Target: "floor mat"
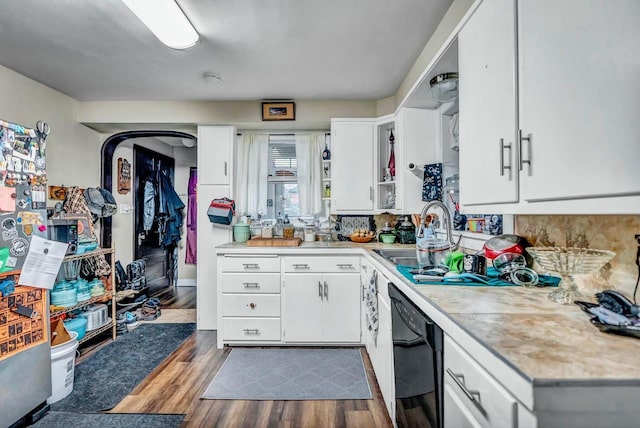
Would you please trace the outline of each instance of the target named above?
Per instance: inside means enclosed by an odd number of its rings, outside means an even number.
[[[196,324],[142,324],[134,330],[118,338],[75,367],[75,377],[73,391],[69,396],[51,405],[53,412],[96,412],[113,408],[167,357],[185,341],[195,330]]]
[[[80,427],[103,428],[129,428],[134,427],[157,428],[168,428],[179,427],[184,419],[184,415],[141,414],[119,414],[97,413],[81,413],[49,412],[46,416],[32,426],[39,428],[59,428]]]
[[[211,399],[266,400],[326,400],[349,399],[372,399],[360,350],[356,348],[306,349],[275,348],[271,349],[249,348],[234,348],[201,398]]]

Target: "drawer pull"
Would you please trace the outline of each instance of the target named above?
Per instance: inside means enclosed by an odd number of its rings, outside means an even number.
[[[324,297],[328,302],[328,286],[326,281],[324,281]]]
[[[243,264],[244,269],[259,269],[259,264],[255,263],[250,263],[252,264]]]
[[[246,336],[247,335],[258,335],[260,334],[260,330],[256,328],[252,329],[245,329],[243,330]]]
[[[293,268],[297,270],[306,269],[304,270],[309,269],[309,265],[307,264],[293,264]]]
[[[342,269],[353,269],[353,264],[337,264],[338,267]]]
[[[253,303],[250,303],[246,306],[248,306],[252,309],[255,309],[257,306],[257,304],[256,304],[252,302]]]
[[[245,288],[260,288],[260,287],[259,283],[255,282],[244,282],[243,284]]]
[[[323,291],[322,284],[319,280],[318,282],[318,286],[319,296],[321,299],[322,301],[323,297]]]
[[[480,392],[476,390],[470,390],[466,387],[465,383],[464,374],[457,374],[452,372],[451,369],[447,368],[446,371],[451,377],[458,386],[464,393],[467,397],[477,408],[485,417],[487,416],[486,411],[482,406],[480,396]]]

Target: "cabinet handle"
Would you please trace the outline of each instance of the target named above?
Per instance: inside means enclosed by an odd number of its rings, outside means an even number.
[[[373,201],[374,191],[373,193],[373,188],[374,187],[370,186],[370,200]]]
[[[318,282],[318,286],[319,296],[321,299],[322,301],[323,295],[322,283],[319,280]]]
[[[228,165],[227,161],[224,161],[224,172],[225,178],[228,174]]]
[[[337,264],[338,268],[343,269],[353,269],[353,264]]]
[[[257,306],[257,304],[256,304],[252,302],[247,305],[248,306],[252,309],[255,309]]]
[[[326,281],[324,281],[324,296],[327,301],[328,301],[328,286]]]
[[[504,139],[500,138],[499,142],[500,152],[500,176],[504,176],[504,171],[507,170],[511,170],[511,165],[505,165],[504,154],[504,150],[507,149],[509,150],[509,159],[511,159],[511,151],[512,145],[510,144],[504,144]]]
[[[244,282],[243,284],[245,288],[260,288],[259,283],[255,282],[251,283],[252,282]]]
[[[260,330],[256,328],[252,329],[245,329],[243,330],[246,335],[258,335],[260,334]]]
[[[253,264],[243,264],[244,269],[259,269],[259,264],[255,263],[251,263]]]
[[[465,383],[464,374],[457,374],[451,371],[451,369],[447,368],[446,371],[449,375],[472,403],[476,406],[481,413],[486,417],[486,410],[482,406],[480,396],[480,392],[476,390],[470,390],[466,387]]]
[[[309,269],[309,265],[307,264],[293,264],[293,268],[297,270],[305,269]]]
[[[522,130],[518,130],[519,144],[519,170],[522,171],[523,169],[523,165],[528,164],[531,168],[531,155],[530,151],[531,147],[531,136],[523,137]],[[527,149],[528,159],[524,159],[523,150],[523,141],[527,141],[528,145],[527,144],[528,151]]]

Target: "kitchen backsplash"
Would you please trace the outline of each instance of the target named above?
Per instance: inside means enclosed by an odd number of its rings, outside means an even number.
[[[517,215],[515,219],[515,233],[526,238],[533,246],[571,246],[614,251],[617,255],[596,274],[576,276],[576,283],[585,293],[587,297],[592,297],[595,292],[604,289],[615,288],[631,298],[638,273],[638,267],[635,263],[638,244],[633,235],[640,234],[640,215]]]

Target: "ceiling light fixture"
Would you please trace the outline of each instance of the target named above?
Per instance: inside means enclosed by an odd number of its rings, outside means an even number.
[[[195,45],[199,39],[199,35],[193,27],[183,12],[174,0],[121,0],[162,43],[171,48],[180,50],[189,48]]]
[[[444,103],[453,101],[457,97],[458,91],[458,73],[451,72],[449,73],[443,73],[433,77],[430,81],[430,93],[433,98],[440,102]]]

